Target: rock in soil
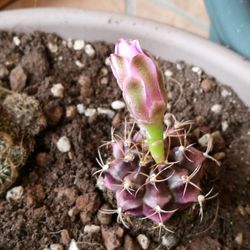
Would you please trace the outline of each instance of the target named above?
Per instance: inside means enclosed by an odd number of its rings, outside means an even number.
[[[10,86],[13,91],[20,92],[24,89],[26,84],[27,76],[24,71],[22,67],[19,65],[11,71],[10,76]]]
[[[70,234],[68,230],[67,229],[63,229],[61,232],[61,243],[67,246],[68,246],[71,240]]]
[[[108,227],[101,227],[102,237],[104,241],[105,246],[107,250],[114,250],[121,246],[123,238],[124,231],[121,227],[115,228],[117,227],[106,228]]]

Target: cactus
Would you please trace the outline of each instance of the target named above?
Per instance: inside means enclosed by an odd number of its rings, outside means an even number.
[[[101,167],[95,174],[100,173],[104,178],[104,184],[106,188],[115,194],[118,209],[102,211],[108,213],[118,213],[117,219],[128,227],[125,216],[138,216],[150,219],[158,224],[155,228],[162,228],[171,232],[164,224],[178,211],[195,204],[200,205],[200,216],[203,216],[203,202],[216,196],[209,196],[212,191],[206,195],[202,195],[201,181],[204,176],[204,162],[207,158],[214,159],[208,155],[210,148],[203,152],[199,150],[187,140],[191,129],[192,121],[180,122],[171,114],[166,115],[165,130],[163,124],[164,113],[166,109],[166,91],[163,86],[163,80],[158,66],[155,61],[141,50],[138,41],[128,41],[121,39],[116,43],[115,54],[111,54],[111,66],[129,110],[140,129],[135,132],[135,124],[127,131],[128,124],[125,123],[124,139],[114,134],[112,129],[112,141],[103,145],[110,145],[112,150],[112,157],[109,157],[107,163],[103,162],[100,151],[98,162]]]
[[[33,136],[37,134],[42,128],[46,126],[46,121],[41,112],[38,101],[34,98],[30,97],[25,94],[18,94],[2,87],[0,87],[0,157],[0,195],[4,193],[16,180],[19,174],[19,169],[23,166],[34,147],[34,141]]]

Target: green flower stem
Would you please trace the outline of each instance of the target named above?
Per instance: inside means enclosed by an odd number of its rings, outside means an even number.
[[[164,162],[165,158],[164,150],[163,137],[163,124],[143,124],[143,126],[145,129],[147,133],[147,141],[149,148],[150,152],[156,163],[159,163]]]

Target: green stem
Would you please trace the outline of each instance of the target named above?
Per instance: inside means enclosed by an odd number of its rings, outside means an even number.
[[[156,163],[159,163],[164,162],[165,158],[164,150],[163,137],[163,124],[153,124],[147,125],[149,124],[143,124],[143,126],[146,130],[147,134],[147,141],[149,148],[150,152]]]

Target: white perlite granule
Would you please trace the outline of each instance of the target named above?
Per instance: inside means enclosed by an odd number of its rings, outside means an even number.
[[[150,241],[147,236],[143,234],[139,234],[137,237],[137,240],[143,250],[149,249],[148,248],[150,244]]]
[[[69,152],[71,148],[71,145],[69,139],[65,136],[63,136],[58,140],[56,145],[58,150],[63,153]]]
[[[88,56],[93,57],[95,55],[95,51],[92,45],[91,44],[87,44],[85,47],[85,52]]]
[[[222,110],[222,105],[220,104],[216,104],[211,107],[211,111],[215,113],[216,114],[220,114]]]
[[[114,100],[111,104],[111,107],[115,110],[119,110],[125,108],[125,103],[123,101],[117,100],[115,102]]]
[[[199,75],[203,74],[202,73],[202,69],[201,68],[197,66],[193,66],[192,69],[193,72],[198,74]]]
[[[63,97],[64,95],[64,86],[60,83],[56,84],[55,83],[51,89],[51,92],[54,97]]]
[[[21,39],[20,41],[19,37],[15,36],[13,38],[13,44],[14,42],[15,46],[19,46],[21,43]]]
[[[6,195],[6,200],[8,201],[12,201],[10,200],[15,201],[20,200],[23,195],[24,191],[24,190],[22,186],[16,186],[18,187],[14,187],[8,191]]]
[[[85,106],[82,104],[78,104],[76,107],[79,114],[84,114],[85,112]]]
[[[94,108],[87,108],[84,113],[86,115],[84,116],[90,117],[94,116],[97,112],[98,111]]]
[[[48,45],[47,46],[50,51],[50,52],[55,53],[58,51],[58,46],[57,45],[52,43],[48,43]]]
[[[173,73],[170,69],[166,69],[168,70],[165,70],[164,74],[166,77],[170,77],[174,74]]]
[[[75,40],[73,45],[73,49],[77,51],[82,50],[84,47],[85,46],[85,42],[82,40]]]
[[[106,115],[110,118],[114,118],[112,117],[116,114],[115,113],[113,110],[104,108],[98,108],[97,110],[98,114],[102,114]]]
[[[224,133],[228,128],[229,126],[227,121],[223,121],[221,124],[222,130]]]
[[[85,65],[80,61],[78,60],[75,61],[76,66],[80,68],[84,68]]]
[[[68,250],[80,250],[80,249],[77,244],[77,242],[73,239],[72,239],[69,246]]]

